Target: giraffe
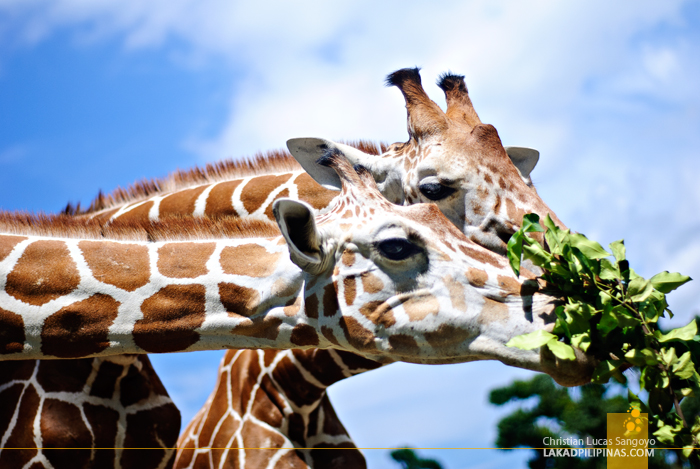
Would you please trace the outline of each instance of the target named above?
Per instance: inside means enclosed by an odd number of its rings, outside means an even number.
[[[171,223],[143,234],[136,229],[97,229],[100,239],[88,239],[88,223],[76,234],[79,222],[33,219],[24,227],[10,216],[2,237],[3,258],[0,262],[0,306],[5,334],[0,359],[75,358],[131,353],[155,353],[225,348],[333,348],[349,351],[379,362],[453,363],[482,359],[497,359],[507,364],[548,372],[566,383],[586,381],[591,362],[583,355],[567,366],[557,365],[538,353],[509,348],[504,345],[514,335],[550,327],[557,299],[542,291],[531,272],[523,280],[514,278],[504,259],[476,245],[445,220],[435,205],[393,206],[382,197],[368,171],[352,168],[340,151],[331,151],[323,159],[341,175],[342,191],[329,212],[315,217],[312,206],[289,199],[276,200],[274,211],[281,233],[266,232],[267,237],[234,239],[218,225],[195,220]],[[188,239],[172,239],[176,226],[191,234]],[[89,313],[97,308],[103,313],[98,318]],[[128,240],[104,240],[106,235]]]
[[[110,221],[140,219],[156,220],[166,216],[233,216],[273,221],[272,205],[278,198],[289,197],[307,202],[320,211],[327,209],[340,187],[339,178],[332,169],[315,163],[330,148],[340,148],[353,164],[360,164],[371,172],[382,194],[391,202],[406,205],[422,202],[434,202],[451,222],[475,242],[496,253],[504,255],[508,239],[518,227],[524,213],[537,213],[541,218],[549,214],[558,225],[566,227],[537,194],[529,175],[539,160],[539,151],[530,148],[503,146],[495,127],[481,122],[472,104],[463,76],[448,73],[441,76],[438,84],[445,94],[448,109],[444,112],[424,91],[418,68],[397,70],[388,76],[387,83],[400,89],[406,101],[409,141],[388,146],[364,141],[349,145],[318,138],[297,138],[288,140],[287,145],[298,164],[282,152],[271,152],[240,163],[224,162],[188,172],[178,172],[164,181],[147,181],[108,196],[99,195],[83,216]],[[67,206],[66,213],[82,213],[79,208]]]
[[[34,468],[165,468],[171,466],[175,456],[174,448],[180,425],[180,415],[152,367],[147,355],[115,356],[74,360],[40,360],[0,361],[0,376],[4,377],[0,390],[0,468]],[[7,337],[0,331],[0,341],[4,343]],[[144,451],[135,448],[152,448]]]
[[[0,455],[0,467],[22,467],[27,460],[47,469],[55,467],[124,467],[132,469],[168,467],[172,465],[180,421],[179,412],[163,387],[146,354],[67,360],[32,360],[0,362]],[[99,195],[87,211],[68,205],[63,212],[103,221],[148,221],[148,213],[142,210],[132,211],[123,207],[137,208],[145,202],[128,203],[132,198],[150,194],[157,202],[164,188],[172,189],[164,203],[155,203],[164,216],[192,216],[187,200],[191,197],[193,183],[213,184],[212,179],[224,186],[215,191],[203,187],[209,196],[206,217],[235,216],[254,220],[267,212],[271,215],[270,203],[251,213],[237,214],[231,204],[226,205],[216,198],[227,192],[226,186],[247,185],[275,189],[274,181],[284,178],[295,185],[293,192],[317,207],[337,193],[319,188],[288,153],[271,152],[248,161],[218,163],[201,170],[177,173],[167,180],[140,183],[127,190],[118,190],[109,196]],[[110,217],[110,211],[98,208],[111,204],[122,210],[119,217]],[[59,454],[55,447],[94,448],[89,452],[81,450]],[[163,447],[164,452],[123,450],[140,446],[152,448]],[[292,174],[254,176],[261,173],[292,170]],[[374,146],[366,142],[358,142],[357,146],[371,152]],[[4,447],[29,449],[3,451]],[[26,404],[35,397],[38,405]],[[243,207],[250,207],[251,200],[246,200]]]

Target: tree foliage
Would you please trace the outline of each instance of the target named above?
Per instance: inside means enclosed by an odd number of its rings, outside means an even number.
[[[622,372],[631,367],[638,368],[639,386],[649,394],[647,403],[629,391],[629,399],[649,415],[650,430],[656,440],[667,447],[683,447],[683,455],[697,459],[700,418],[685,417],[680,403],[686,397],[700,395],[700,375],[696,369],[700,359],[700,341],[695,320],[683,327],[664,332],[659,329],[658,320],[665,316],[672,317],[665,295],[691,279],[679,273],[662,272],[647,280],[635,273],[627,261],[624,243],[620,240],[610,244],[611,254],[596,242],[580,234],[559,229],[547,215],[544,231],[536,214],[529,214],[524,217],[521,229],[513,235],[508,244],[508,258],[517,276],[523,257],[543,269],[543,288],[565,299],[555,311],[557,317],[553,333],[541,331],[516,337],[507,344],[527,350],[544,346],[561,359],[574,359],[573,346],[595,356],[600,362],[594,373],[592,382],[600,384],[606,383],[612,378],[623,384],[627,381]],[[527,233],[544,232],[545,248]]]
[[[515,402],[523,404],[516,410],[499,421],[496,445],[500,448],[515,448],[520,447],[543,448],[544,437],[558,439],[573,438],[587,442],[601,441],[607,439],[607,413],[625,413],[629,407],[628,400],[622,395],[611,392],[609,387],[597,384],[591,384],[580,387],[580,396],[575,400],[570,391],[555,384],[549,376],[539,375],[527,381],[516,381],[505,387],[493,390],[488,397],[491,403],[499,406]],[[528,463],[531,469],[603,469],[608,465],[605,458],[544,457],[544,450],[538,449]],[[689,467],[689,462],[682,463],[678,458],[670,457],[664,452],[656,451],[649,461],[649,469],[665,469]],[[560,448],[572,448],[572,445],[556,444]],[[697,399],[692,401],[697,404]]]
[[[401,464],[402,469],[442,469],[442,465],[434,459],[425,459],[418,456],[414,450],[407,448],[400,448],[395,450],[391,451],[390,455],[393,460]]]

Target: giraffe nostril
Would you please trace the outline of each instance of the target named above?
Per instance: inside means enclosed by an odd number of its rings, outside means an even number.
[[[515,232],[515,230],[509,229],[505,227],[497,227],[496,230],[496,235],[506,244],[507,244],[512,236]],[[504,229],[499,229],[501,228],[506,228]]]

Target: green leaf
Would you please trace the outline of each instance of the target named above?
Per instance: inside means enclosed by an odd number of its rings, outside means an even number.
[[[618,305],[613,308],[612,313],[616,318],[617,322],[620,327],[631,327],[635,328],[639,326],[641,322],[639,319],[631,315],[631,313],[622,305]]]
[[[690,350],[681,356],[673,365],[671,370],[675,375],[677,377],[681,379],[688,379],[692,377],[695,371],[693,360],[692,360]]]
[[[564,311],[564,318],[569,327],[568,328],[572,334],[577,334],[589,331],[590,327],[589,320],[592,315],[592,312],[596,312],[589,305],[576,302],[578,303],[565,304]]]
[[[581,274],[584,273],[584,269],[580,261],[576,256],[573,249],[570,245],[566,244],[563,247],[562,256],[568,263],[569,270],[577,276],[572,278],[578,282]]]
[[[651,350],[647,349],[633,349],[624,354],[625,358],[631,363],[636,366],[654,365],[658,363],[656,356]]]
[[[521,260],[522,258],[522,250],[524,235],[520,230],[514,233],[509,240],[507,244],[507,255],[512,269],[516,276],[519,276]]]
[[[647,365],[654,365],[658,364],[658,359],[657,355],[653,350],[644,348],[646,349],[641,350],[642,355],[644,356],[646,361]]]
[[[677,430],[672,426],[668,425],[664,425],[652,434],[661,442],[666,445],[672,445],[674,441]]]
[[[695,421],[691,429],[692,434],[696,434],[700,432],[700,416],[696,416],[695,419]]]
[[[556,225],[548,214],[545,218],[544,224],[547,229],[545,233],[545,238],[551,253],[557,255],[561,255],[562,253],[563,244],[569,235],[569,230],[563,230]]]
[[[626,260],[626,249],[624,244],[624,240],[613,241],[609,246],[615,258],[618,262]]]
[[[651,283],[640,277],[638,277],[632,280],[631,280],[628,286],[628,296],[631,301],[637,302],[641,302],[647,299],[651,294],[653,290]]]
[[[619,360],[605,360],[600,363],[596,368],[593,373],[591,381],[597,384],[606,384],[616,371],[617,372],[619,368],[625,361]]]
[[[536,241],[525,236],[525,233],[534,232],[543,232],[544,230],[539,223],[539,215],[532,213],[524,215],[521,228],[512,235],[507,244],[507,256],[512,269],[517,276],[519,276],[523,253],[523,248],[526,249],[526,257],[530,259],[538,266],[551,261],[551,255],[545,251]]]
[[[519,348],[526,350],[534,349],[542,346],[551,341],[556,341],[558,336],[543,330],[538,330],[531,333],[520,335],[513,338],[506,344],[506,346]]]
[[[660,331],[656,331],[655,335],[660,342],[667,342],[673,340],[680,340],[687,341],[694,340],[697,334],[697,324],[694,319],[688,324],[681,328],[673,329],[666,334],[662,334]]]
[[[599,291],[598,295],[600,301],[600,305],[604,307],[610,305],[612,302],[612,296],[608,293],[604,291]]]
[[[523,245],[523,252],[524,258],[532,261],[536,265],[541,267],[553,260],[551,254],[547,253],[541,245],[535,241],[531,245]]]
[[[660,309],[662,312],[668,306],[666,300],[666,295],[663,293],[655,289],[649,297],[649,301],[652,301],[657,309]]]
[[[569,235],[570,244],[578,249],[586,256],[591,259],[599,259],[611,256],[600,244],[587,238],[583,235],[578,233],[573,233]]]
[[[543,223],[545,227],[548,231],[552,231],[552,234],[559,234],[565,231],[558,227],[553,221],[550,215],[548,214],[547,214]],[[557,238],[560,239],[562,238]]]
[[[618,327],[618,323],[617,316],[613,313],[612,309],[605,309],[602,314],[602,318],[596,327],[604,337],[606,335],[617,327]]]
[[[664,312],[664,308],[657,306],[658,302],[654,301],[653,294],[658,293],[654,290],[650,296],[649,300],[644,305],[641,309],[647,322],[651,322],[653,323],[657,322]]]
[[[699,374],[696,369],[693,374],[689,379],[692,382],[696,389],[699,388],[700,388],[700,374]]]
[[[608,258],[604,258],[600,260],[600,278],[606,280],[616,280],[622,278],[621,274],[617,265],[612,263]]]
[[[565,321],[561,320],[557,320],[555,323],[555,328],[554,326],[553,331],[557,336],[562,337],[571,338],[572,334],[568,326]]]
[[[649,409],[648,408],[641,399],[630,390],[628,388],[628,402],[633,406],[639,409],[643,413],[649,413]]]
[[[571,346],[559,341],[553,340],[554,341],[547,342],[546,345],[554,355],[561,359],[568,360],[575,360],[576,356],[574,350]]]
[[[587,332],[584,333],[576,334],[571,337],[571,345],[580,349],[584,352],[586,352],[591,344],[590,334]]]
[[[581,270],[591,279],[595,277],[600,270],[598,260],[589,258],[579,250],[576,248],[571,250],[577,261],[578,261],[582,268]]]
[[[669,348],[662,348],[660,351],[661,357],[664,363],[668,366],[672,365],[673,363],[677,361],[677,357],[675,348],[671,347]]]
[[[544,230],[539,223],[539,214],[532,213],[524,215],[521,230],[526,233],[529,232],[544,232]]]
[[[677,273],[671,273],[667,271],[664,271],[653,276],[650,281],[654,288],[660,292],[665,293],[669,293],[692,279],[690,277]]]

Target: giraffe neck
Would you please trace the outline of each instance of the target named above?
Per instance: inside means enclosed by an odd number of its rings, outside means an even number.
[[[307,202],[318,210],[324,210],[338,193],[321,187],[304,171],[299,170],[259,175],[196,185],[191,187],[170,192],[160,192],[143,199],[94,213],[83,215],[88,217],[107,222],[124,221],[158,220],[169,217],[207,217],[211,218],[230,217],[273,221],[272,204],[280,198],[291,198]]]
[[[219,240],[147,243],[36,237],[0,236],[0,244],[8,253],[1,262],[3,291],[0,306],[3,321],[15,326],[7,329],[2,358],[20,359],[54,357],[69,358],[130,353],[156,353],[228,348],[291,348],[301,346],[332,345],[327,339],[318,336],[308,324],[320,314],[335,315],[337,306],[322,299],[316,312],[309,309],[307,297],[325,294],[322,288],[308,288],[303,272],[288,259],[284,244],[278,239]]]
[[[226,447],[251,448],[263,440],[276,449],[264,455],[265,461],[278,461],[279,467],[311,467],[318,468],[345,467],[361,468],[366,466],[363,457],[338,419],[326,393],[327,386],[342,379],[381,366],[376,363],[346,352],[315,350],[273,351],[228,351],[222,363],[217,385],[206,403],[182,434],[178,443],[179,451],[174,465],[176,469],[218,467],[218,462],[224,459],[259,463],[260,452],[252,451],[216,449]],[[335,448],[332,452],[322,448]]]
[[[7,416],[0,423],[0,467],[90,467],[137,468],[164,467],[173,461],[175,454],[174,447],[180,422],[179,412],[167,394],[146,356],[127,355],[114,357],[79,360],[25,361],[0,361],[0,375],[3,379],[0,389],[0,415]],[[139,447],[155,448],[146,452],[130,449]]]
[[[307,202],[316,209],[321,211],[327,208],[334,197],[338,195],[337,191],[326,189],[314,181],[287,151],[276,150],[238,161],[227,160],[201,168],[177,172],[163,179],[140,182],[126,189],[119,188],[109,195],[99,194],[86,211],[81,211],[79,207],[67,206],[64,212],[108,222],[157,220],[171,216],[180,217],[188,216],[218,218],[229,216],[242,218],[274,221],[272,205],[275,200],[287,197]],[[348,142],[348,145],[371,155],[377,155],[386,149],[386,144],[364,141]]]

